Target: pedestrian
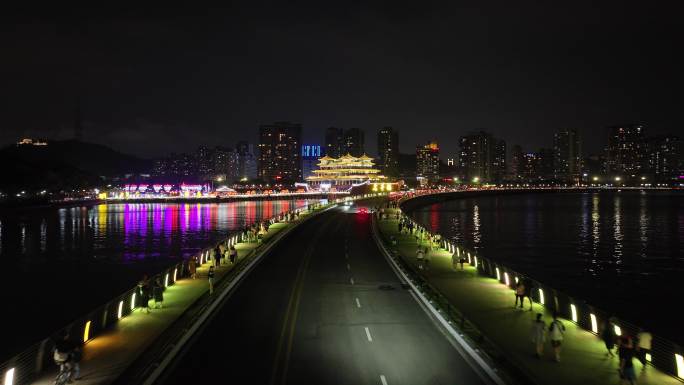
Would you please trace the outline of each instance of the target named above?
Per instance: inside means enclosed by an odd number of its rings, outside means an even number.
[[[527,277],[524,281],[525,291],[525,297],[527,297],[529,301],[530,305],[529,311],[533,311],[533,304],[532,297],[533,285],[534,287],[532,280],[528,278]]]
[[[525,295],[526,289],[524,284],[522,280],[517,283],[515,290],[515,299],[514,308],[516,308],[519,300],[519,304],[520,303],[519,307],[523,310],[523,303]]]
[[[393,234],[392,236],[390,236],[391,243],[393,247],[396,247],[397,243],[397,241]]]
[[[637,350],[637,357],[642,364],[642,370],[645,370],[647,365],[647,354],[650,354],[652,341],[652,337],[651,333],[643,330],[644,329],[639,329],[637,336],[636,348]]]
[[[626,381],[631,385],[636,384],[636,376],[634,368],[632,359],[634,356],[634,347],[631,339],[627,336],[621,336],[619,342],[619,356],[620,362],[619,369],[619,373],[621,381],[620,383],[624,383]]]
[[[553,315],[553,320],[549,327],[549,337],[554,351],[555,361],[560,362],[561,345],[564,337],[565,327],[562,323],[558,318],[558,315],[555,311]]]
[[[398,224],[398,232],[401,233],[402,233],[403,225],[400,221]]]
[[[429,268],[430,260],[430,252],[427,247],[425,247],[424,252],[425,263],[425,267],[426,269]]]
[[[214,288],[214,277],[215,273],[213,265],[209,267],[208,275],[209,289],[210,295],[213,294]]]
[[[229,253],[230,263],[234,265],[237,258],[237,251],[233,244],[232,246],[231,244]]]
[[[214,256],[215,264],[216,268],[220,267],[220,262],[222,254],[220,249],[218,245],[217,245],[214,251]]]
[[[194,256],[190,258],[188,262],[188,267],[190,275],[192,279],[196,279],[196,260]]]
[[[616,339],[616,335],[614,330],[614,326],[612,322],[610,316],[605,320],[601,334],[601,338],[607,350],[606,356],[610,357],[610,358],[614,357],[613,351],[612,351],[615,346]]]
[[[155,279],[153,286],[153,295],[155,303],[155,308],[162,308],[163,306],[163,299],[164,301],[163,294],[164,288],[161,282],[161,277],[157,276]]]
[[[149,315],[150,311],[149,303],[150,297],[150,293],[149,282],[148,278],[146,274],[144,274],[142,280],[138,284],[138,294],[140,301],[141,313],[144,309]]]
[[[464,270],[464,265],[466,261],[466,260],[465,256],[461,256],[459,261],[460,263],[461,270]]]
[[[542,318],[542,314],[538,313],[536,316],[536,320],[533,321],[531,331],[531,337],[532,341],[535,345],[535,355],[537,358],[541,358],[543,354],[543,350],[544,346],[545,338],[546,325]]]
[[[460,259],[457,252],[454,252],[452,256],[452,266],[454,269],[455,270],[457,269],[457,265],[460,260]]]

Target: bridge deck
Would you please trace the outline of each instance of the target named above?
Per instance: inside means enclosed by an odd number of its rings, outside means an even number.
[[[514,297],[513,291],[494,279],[481,276],[476,273],[475,268],[465,263],[465,270],[454,269],[451,264],[451,254],[443,249],[430,252],[429,268],[423,275],[485,335],[505,353],[510,360],[540,384],[552,384],[563,385],[567,384],[600,385],[619,383],[618,372],[618,358],[606,358],[604,344],[599,338],[568,320],[562,320],[567,329],[563,343],[560,363],[554,362],[552,349],[548,341],[545,347],[543,359],[537,359],[534,355],[534,347],[530,340],[530,330],[532,321],[537,313],[543,313],[547,326],[551,319],[551,313],[544,307],[535,303],[532,311],[527,311],[529,304],[526,299],[525,310],[513,309]],[[400,235],[394,209],[388,209],[390,219],[379,221],[380,230],[386,237],[393,236],[398,240],[395,248],[406,262],[416,266],[415,256],[418,245],[415,237],[406,233]],[[680,381],[650,366],[643,371],[640,363],[634,358],[638,384],[681,385]]]

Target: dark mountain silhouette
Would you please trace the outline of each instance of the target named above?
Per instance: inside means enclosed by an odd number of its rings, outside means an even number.
[[[51,190],[92,186],[102,181],[102,177],[109,178],[123,175],[149,172],[151,165],[151,161],[120,153],[104,145],[72,140],[52,141],[46,146],[14,145],[0,149],[0,188],[9,189],[34,189],[38,188]]]

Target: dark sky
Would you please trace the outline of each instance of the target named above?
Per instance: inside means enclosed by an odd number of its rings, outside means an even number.
[[[445,158],[456,153],[458,136],[481,127],[528,149],[551,145],[553,130],[576,127],[583,132],[588,150],[598,150],[605,142],[604,126],[633,122],[646,123],[649,133],[680,133],[683,78],[681,12],[668,2],[643,2],[637,6],[602,2],[592,6],[570,1],[567,7],[511,1],[463,6],[414,1],[410,7],[394,2],[371,6],[342,2],[282,3],[278,5],[255,1],[220,9],[186,8],[164,9],[40,9],[6,10],[0,18],[0,144],[10,143],[24,135],[64,138],[72,136],[75,99],[80,98],[86,140],[108,144],[121,151],[152,157],[175,151],[190,151],[200,144],[232,145],[239,139],[256,140],[257,125],[285,119],[303,123],[307,142],[322,142],[322,130],[328,126],[365,128],[368,148],[374,154],[376,129],[388,125],[399,129],[402,151],[413,151],[418,143],[437,138]]]

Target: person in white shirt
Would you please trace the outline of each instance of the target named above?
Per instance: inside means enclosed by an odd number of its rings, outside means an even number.
[[[561,346],[565,330],[565,327],[562,323],[558,318],[556,313],[554,313],[552,322],[549,327],[549,336],[554,352],[556,362],[560,362],[560,356]]]

